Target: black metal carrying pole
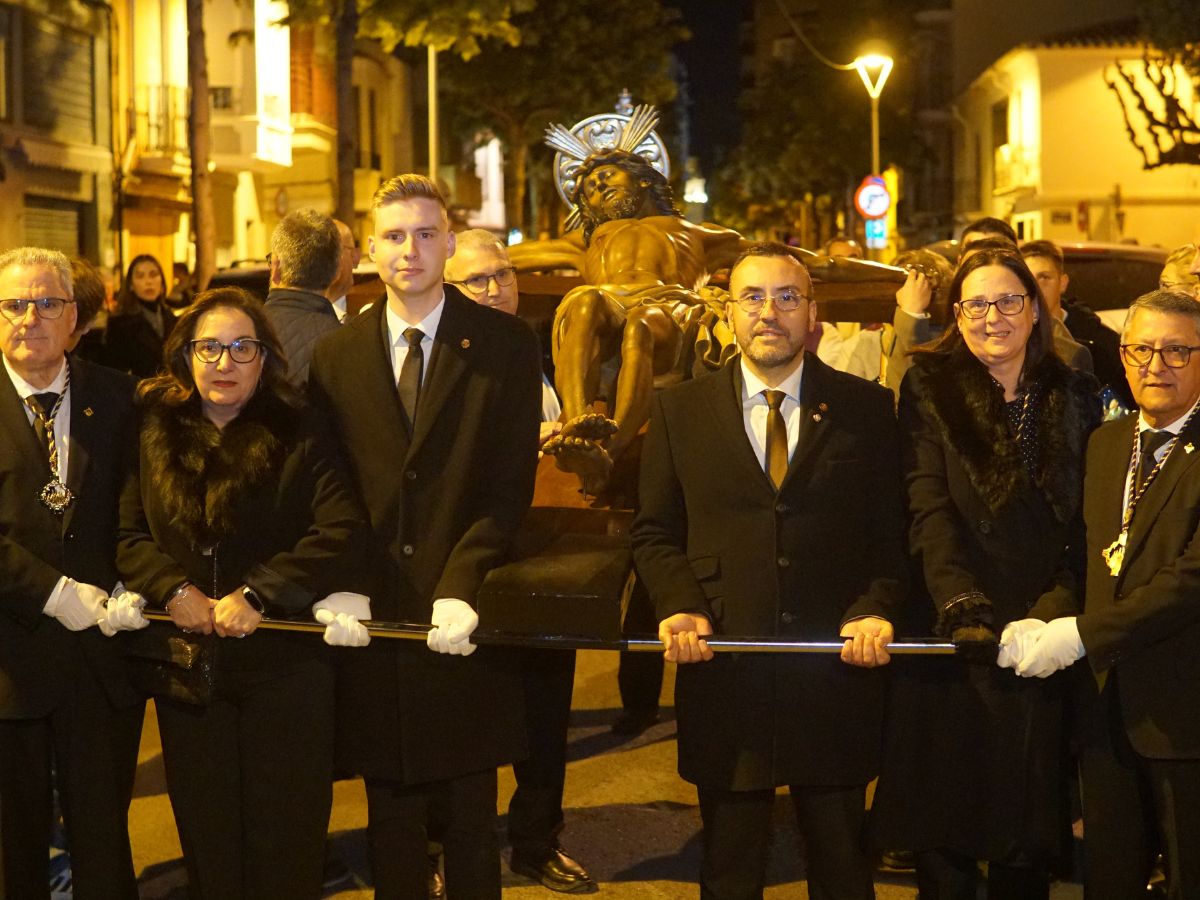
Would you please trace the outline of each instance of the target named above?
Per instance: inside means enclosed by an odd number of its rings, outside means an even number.
[[[634,652],[663,652],[663,644],[654,636],[632,636],[616,639],[571,635],[531,635],[509,632],[475,631],[469,640],[478,645],[495,645],[542,649],[604,650]],[[789,653],[840,653],[845,641],[800,641],[774,637],[716,637],[705,641],[712,650],[723,652]],[[424,641],[433,625],[366,620],[362,622],[372,638]],[[933,639],[889,643],[887,650],[892,655],[953,655],[956,647],[951,643],[938,642]],[[326,627],[316,622],[282,620],[264,618],[257,628],[270,630],[315,633],[323,633]],[[170,614],[156,610],[144,610],[145,618],[154,621],[171,621]]]

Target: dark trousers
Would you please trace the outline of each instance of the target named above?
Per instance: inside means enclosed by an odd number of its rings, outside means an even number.
[[[73,893],[78,900],[136,900],[137,893],[128,834],[128,817],[144,708],[140,705],[115,710],[90,672],[83,670],[73,696],[66,698],[51,715],[39,719],[0,721],[0,897],[36,900],[49,897],[48,862],[53,821],[52,776],[57,786],[72,863]]]
[[[871,900],[874,896],[872,866],[862,847],[865,822],[865,785],[846,787],[809,787],[792,785],[790,794],[798,825],[804,839],[808,894],[811,900]],[[701,900],[758,900],[762,897],[772,829],[770,824],[776,792],[770,790],[737,792],[698,790],[703,826],[703,855],[700,878]]]
[[[410,900],[427,896],[429,871],[427,851],[430,825],[435,823],[444,854],[444,874],[448,896],[458,900],[497,900],[501,897],[499,849],[496,826],[497,777],[495,768],[452,779],[410,786],[385,779],[365,778],[368,807],[368,840],[376,900]]]
[[[649,716],[657,714],[664,673],[664,661],[662,654],[642,652],[622,652],[619,657],[617,679],[623,709],[628,712]],[[658,623],[654,607],[640,579],[636,579],[623,624],[623,632],[627,635],[657,635]]]
[[[331,669],[320,660],[290,664],[285,671],[218,671],[217,691],[210,706],[200,707],[163,699],[156,700],[168,789],[190,882],[191,896],[200,900],[301,900],[321,897],[325,838],[332,799],[333,723],[333,681]]]
[[[1103,726],[1095,728],[1080,754],[1081,793],[1085,840],[1085,895],[1088,900],[1120,900],[1143,895],[1156,854],[1161,849],[1164,856],[1169,900],[1197,900],[1200,896],[1200,760],[1157,760],[1139,756],[1129,743],[1120,714],[1115,678],[1111,677],[1102,698]],[[1179,710],[1179,715],[1195,715],[1193,710]]]
[[[532,650],[523,653],[520,665],[525,704],[528,758],[514,764],[516,787],[508,808],[508,836],[515,854],[536,859],[545,856],[557,842],[557,837],[563,826],[562,804],[566,772],[567,742],[576,656],[575,651]]]
[[[917,853],[916,868],[919,900],[975,900],[980,873],[978,861],[950,850],[942,849]],[[988,867],[987,900],[1046,900],[1049,895],[1049,874],[1046,866],[1016,866],[990,860]]]

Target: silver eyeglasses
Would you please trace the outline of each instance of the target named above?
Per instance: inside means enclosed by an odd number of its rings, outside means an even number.
[[[790,290],[786,290],[769,298],[774,308],[779,311],[788,312],[798,309],[803,302],[809,299],[807,296]],[[760,311],[768,299],[768,295],[758,292],[741,295],[736,299],[736,303],[744,310],[752,313]]]
[[[487,291],[490,281],[494,279],[498,286],[508,286],[514,283],[516,273],[514,268],[506,267],[498,270],[493,273],[476,275],[456,283],[465,287],[474,294],[481,294]]]

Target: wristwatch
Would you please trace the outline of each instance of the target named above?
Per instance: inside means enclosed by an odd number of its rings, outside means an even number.
[[[250,586],[245,586],[242,591],[245,599],[254,610],[261,614],[265,612],[265,606],[259,595]]]

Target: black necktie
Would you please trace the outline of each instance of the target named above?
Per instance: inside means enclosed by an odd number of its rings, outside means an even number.
[[[408,351],[402,365],[398,385],[400,399],[408,420],[410,433],[415,422],[421,385],[424,359],[421,342],[425,335],[419,328],[411,327],[404,331],[403,335],[408,345]]]
[[[32,405],[35,417],[33,424],[34,432],[44,451],[49,452],[49,438],[47,428],[47,421],[59,398],[59,394],[54,392],[44,392],[31,395],[27,398],[28,403]]]
[[[1139,492],[1156,465],[1155,455],[1158,449],[1164,446],[1174,435],[1167,431],[1145,430],[1140,435],[1140,455],[1137,479],[1137,485]]]
[[[786,424],[781,411],[781,405],[786,396],[785,392],[777,390],[766,390],[764,392],[768,405],[768,413],[766,427],[766,470],[777,491],[780,488],[788,470],[788,438]]]

